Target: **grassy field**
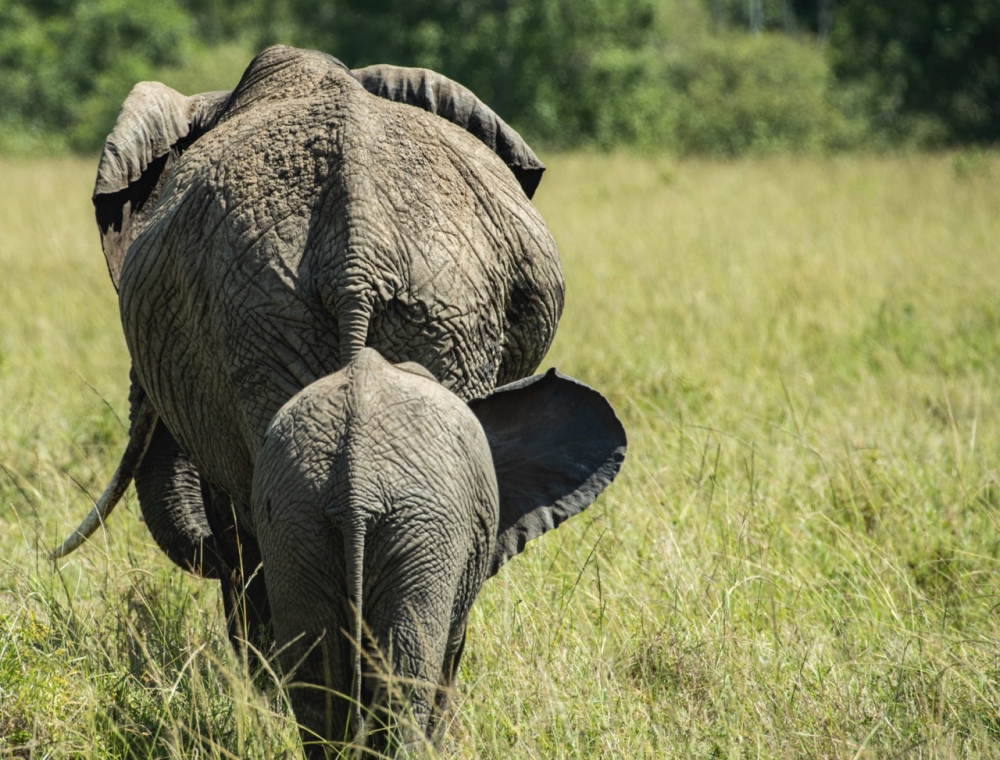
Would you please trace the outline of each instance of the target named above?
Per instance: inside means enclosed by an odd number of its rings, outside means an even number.
[[[630,451],[620,479],[589,511],[534,544],[487,584],[473,611],[449,749],[461,758],[1000,757],[1000,159],[976,155],[771,160],[734,163],[675,162],[666,157],[553,156],[536,200],[559,242],[568,284],[567,308],[548,362],[608,393],[630,433]],[[297,733],[276,678],[265,674],[254,689],[227,647],[217,585],[185,576],[153,547],[131,495],[104,532],[54,570],[44,556],[82,517],[111,474],[124,442],[128,361],[89,203],[94,162],[0,163],[0,756],[269,758],[297,753]]]

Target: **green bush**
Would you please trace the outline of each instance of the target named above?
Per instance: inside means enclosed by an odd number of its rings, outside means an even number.
[[[886,0],[877,4],[863,0],[838,0],[828,53],[840,85],[853,88],[859,106],[869,114],[878,135],[891,143],[934,147],[956,144],[990,144],[1000,139],[1000,4],[993,0]]]
[[[858,119],[850,120],[839,111],[833,99],[834,81],[818,45],[774,33],[756,37],[729,35],[715,36],[705,34],[686,46],[662,51],[651,48],[639,51],[612,50],[595,57],[589,73],[587,92],[594,140],[603,147],[634,145],[647,148],[669,148],[678,153],[731,156],[789,151],[811,151],[850,146],[862,138],[865,126]]]
[[[837,146],[848,138],[848,127],[831,99],[833,80],[820,47],[782,35],[767,34],[756,37],[707,37],[687,53],[667,61],[665,71],[668,91],[676,97],[676,146],[680,152],[735,155],[793,150],[814,150]]]
[[[778,152],[988,143],[998,138],[1000,81],[1000,14],[991,0],[907,4],[897,0],[883,6],[855,0],[821,4],[807,0],[763,0],[753,8],[742,0],[384,0],[165,0],[154,5],[118,0],[0,0],[0,153],[93,151],[101,145],[125,96],[136,81],[155,77],[185,92],[231,87],[255,51],[276,42],[325,50],[353,67],[379,62],[433,68],[467,86],[533,142],[556,148],[623,146],[725,156]],[[748,35],[749,25],[766,31]]]

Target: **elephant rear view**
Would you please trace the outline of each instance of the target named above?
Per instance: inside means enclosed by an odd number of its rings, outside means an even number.
[[[343,370],[310,385],[281,408],[270,425],[255,468],[252,507],[268,581],[268,592],[283,668],[292,673],[292,701],[307,747],[317,740],[349,741],[362,735],[368,745],[385,750],[396,739],[412,747],[431,733],[446,704],[465,642],[467,614],[484,581],[531,539],[587,507],[616,475],[625,452],[625,433],[606,400],[593,390],[554,372],[510,385],[468,406],[417,364],[392,365],[367,348]]]
[[[551,234],[530,200],[544,168],[520,136],[466,89],[431,71],[378,65],[353,72],[326,53],[274,46],[254,58],[234,91],[185,96],[157,82],[138,83],[126,100],[100,160],[93,198],[108,268],[118,292],[122,323],[133,365],[130,442],[111,483],[95,509],[53,555],[64,556],[99,527],[134,475],[143,517],[156,542],[178,566],[221,580],[234,640],[247,637],[266,650],[268,614],[249,500],[255,458],[273,414],[299,390],[346,365],[367,345],[395,362],[417,361],[464,400],[534,372],[552,342],[563,306],[564,287],[559,258]]]
[[[238,511],[245,506],[253,458],[270,419],[282,403],[307,384],[343,366],[368,344],[393,361],[417,361],[459,395],[469,399],[532,372],[553,339],[563,303],[562,273],[552,237],[509,166],[482,140],[438,115],[367,92],[371,73],[359,78],[330,55],[277,46],[258,55],[228,99],[216,98],[196,140],[178,156],[121,264],[119,291],[122,322],[138,380],[172,434],[206,479],[233,497]]]

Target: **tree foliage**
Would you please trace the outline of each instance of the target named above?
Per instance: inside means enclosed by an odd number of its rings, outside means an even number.
[[[876,129],[898,139],[914,135],[932,142],[985,142],[1000,139],[1000,4],[994,0],[888,0],[877,3],[860,0],[840,0],[831,37],[831,55],[835,73],[841,82],[858,86],[867,96],[867,108]]]
[[[159,68],[178,64],[192,43],[190,18],[171,0],[150,4],[131,3],[126,0],[42,0],[34,2],[19,0],[0,0],[0,127],[0,147],[15,148],[21,143],[41,142],[50,148],[65,145],[78,150],[93,150],[101,145],[122,101],[135,82],[152,77]]]
[[[636,146],[731,155],[784,149],[822,147],[833,143],[837,117],[828,93],[832,80],[820,49],[813,41],[766,35],[761,40],[733,33],[712,34],[710,10],[702,3],[659,0],[427,0],[329,1],[289,0],[287,4],[269,6],[272,26],[291,30],[295,43],[331,51],[352,67],[380,61],[436,69],[470,87],[505,118],[532,137],[553,145]],[[261,43],[277,40],[265,35]]]
[[[434,69],[467,85],[504,117],[527,130],[563,142],[575,142],[587,136],[592,120],[585,96],[597,57],[612,51],[640,49],[654,42],[655,5],[652,0],[577,0],[571,3],[557,0],[345,0],[333,3],[323,0],[288,0],[287,5],[268,11],[277,28],[291,29],[291,37],[299,45],[331,51],[351,67],[383,62]],[[279,41],[277,35],[264,33],[261,43]]]
[[[726,155],[773,151],[996,141],[1000,136],[1000,4],[995,0],[677,0],[207,0],[167,0],[153,5],[121,0],[0,0],[0,151],[39,147],[90,151],[100,145],[133,82],[156,77],[185,89],[232,87],[243,64],[264,45],[279,42],[325,50],[354,67],[380,62],[432,68],[465,84],[530,139],[556,146],[634,146]]]

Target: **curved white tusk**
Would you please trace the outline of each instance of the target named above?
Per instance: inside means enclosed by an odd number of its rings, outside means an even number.
[[[71,535],[57,548],[50,553],[50,559],[54,560],[67,555],[84,543],[106,519],[126,491],[144,457],[149,445],[158,420],[158,415],[147,396],[142,401],[136,417],[128,443],[117,468],[108,485],[91,511]]]

